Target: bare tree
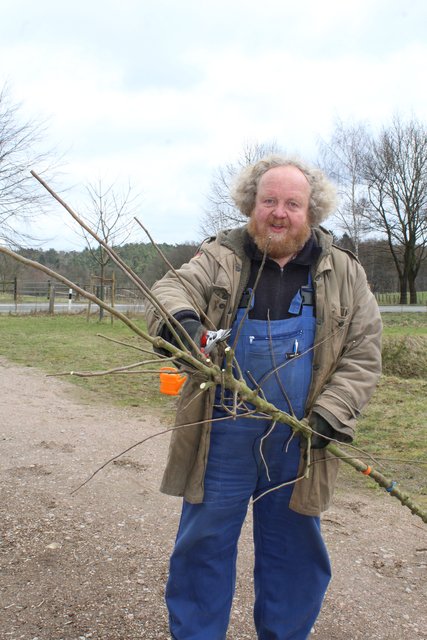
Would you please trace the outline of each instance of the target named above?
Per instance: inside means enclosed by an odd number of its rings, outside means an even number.
[[[139,203],[139,194],[132,194],[132,187],[130,183],[123,189],[118,189],[113,183],[104,188],[102,180],[98,180],[97,184],[90,184],[86,187],[89,203],[85,218],[88,224],[106,244],[117,247],[125,243],[130,234],[130,228]],[[111,259],[103,244],[94,242],[93,236],[81,229],[94,262],[99,266],[99,298],[104,301],[105,292],[106,268]],[[105,310],[100,306],[100,320],[102,320]]]
[[[355,252],[358,256],[360,243],[363,238],[370,229],[370,225],[367,216],[369,206],[367,190],[364,180],[364,156],[370,137],[366,126],[362,123],[346,126],[340,119],[335,122],[335,128],[329,141],[320,141],[320,164],[324,170],[338,186],[338,192],[340,199],[335,215],[340,230],[350,238]]]
[[[207,206],[201,221],[200,229],[203,236],[215,235],[222,229],[238,226],[247,222],[246,216],[242,215],[235,206],[230,193],[233,182],[237,175],[244,167],[257,161],[266,155],[281,152],[275,141],[271,143],[247,143],[243,148],[241,155],[235,163],[230,163],[220,167],[215,170],[207,197]]]
[[[45,133],[43,124],[30,120],[21,122],[19,105],[13,104],[6,86],[0,92],[0,241],[10,244],[20,244],[29,237],[26,231],[26,227],[29,220],[41,212],[46,202],[45,194],[40,194],[30,173],[30,168],[37,167],[42,174],[46,169],[51,152],[40,150]]]
[[[390,127],[383,129],[377,138],[372,141],[365,156],[365,175],[372,212],[370,219],[372,227],[385,235],[398,273],[400,290],[400,304],[407,304],[407,290],[409,285],[410,303],[416,303],[416,280],[421,263],[426,258],[427,234],[427,127],[414,118],[405,123],[399,116],[395,116]]]

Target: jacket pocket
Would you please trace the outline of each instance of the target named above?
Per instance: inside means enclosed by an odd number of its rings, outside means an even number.
[[[311,450],[312,465],[310,469],[309,477],[302,480],[296,483],[291,497],[290,508],[295,511],[304,515],[317,516],[329,507],[334,492],[339,466],[339,460],[330,452],[326,449]],[[298,475],[304,472],[304,464],[302,460]]]
[[[221,321],[228,311],[230,303],[230,292],[224,287],[213,284],[212,287],[211,294],[207,309],[207,315],[211,320],[215,326],[219,328],[221,325]]]

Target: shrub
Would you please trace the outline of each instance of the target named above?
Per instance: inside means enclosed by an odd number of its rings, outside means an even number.
[[[383,336],[383,343],[382,353],[383,361],[383,371],[384,375],[397,376],[403,378],[422,378],[427,379],[427,336],[423,335],[417,336],[403,336]]]

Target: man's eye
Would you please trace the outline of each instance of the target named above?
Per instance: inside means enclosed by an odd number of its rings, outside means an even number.
[[[264,204],[269,205],[273,205],[274,203],[274,199],[272,198],[267,198],[264,200]]]

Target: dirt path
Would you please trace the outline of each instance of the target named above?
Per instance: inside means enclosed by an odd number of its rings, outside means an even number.
[[[136,441],[162,429],[160,414],[149,415],[138,408],[127,410],[95,406],[77,395],[77,390],[65,380],[46,377],[36,370],[15,367],[0,359],[0,640],[131,640],[168,638],[163,592],[169,556],[179,516],[180,500],[161,495],[157,490],[167,448],[167,436],[155,438],[106,468],[74,496],[70,492],[103,462]],[[341,488],[333,508],[324,516],[323,526],[334,568],[334,578],[313,636],[314,640],[388,639],[393,640],[427,638],[427,528],[391,498],[382,494],[360,493],[348,494]],[[238,584],[228,640],[256,640],[251,618],[252,593],[250,523],[248,518],[240,544]]]

